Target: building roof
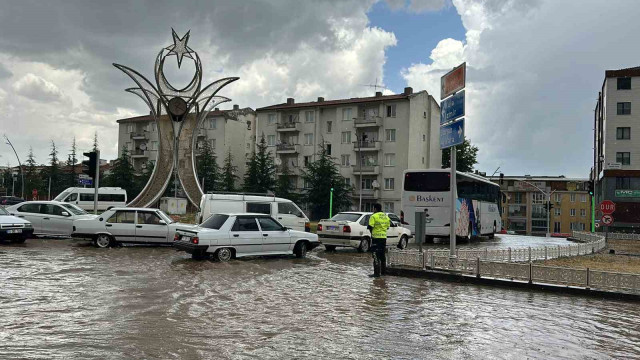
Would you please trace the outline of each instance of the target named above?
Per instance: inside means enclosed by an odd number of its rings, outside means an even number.
[[[281,110],[326,106],[333,106],[345,104],[360,103],[384,101],[408,99],[410,97],[425,92],[426,94],[426,89],[416,93],[408,93],[388,95],[380,95],[369,97],[361,97],[345,99],[325,100],[312,102],[294,103],[283,103],[264,107],[256,109],[256,112],[262,111]]]
[[[216,109],[211,111],[207,114],[207,118],[216,117],[222,116],[223,117],[236,120],[238,115],[244,115],[256,112],[250,107],[245,108],[239,109],[222,110]],[[144,115],[135,117],[119,119],[118,118],[117,123],[149,122],[153,121],[154,117],[150,114]],[[163,116],[168,116],[166,115],[160,115]]]
[[[606,70],[605,73],[605,77],[627,77],[640,76],[640,66],[636,67],[634,67],[621,69],[617,70]]]

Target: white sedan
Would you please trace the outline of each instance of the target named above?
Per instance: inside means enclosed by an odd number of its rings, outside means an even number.
[[[80,219],[93,219],[97,215],[90,215],[82,209],[72,204],[55,201],[28,201],[7,207],[6,209],[10,214],[28,221],[33,225],[33,235],[56,236],[70,236],[73,231],[73,222]]]
[[[283,226],[269,215],[250,213],[240,213],[238,214],[214,214],[197,227],[189,228],[179,228],[175,235],[174,248],[192,254],[193,259],[201,259],[211,254],[218,260],[223,262],[235,257],[271,255],[289,255],[293,254],[297,257],[304,258],[308,251],[320,245],[317,235],[311,233],[293,230]]]
[[[165,244],[172,245],[177,226],[187,227],[190,225],[176,223],[160,209],[140,208],[113,208],[92,219],[78,220],[74,222],[72,238],[91,239],[97,247],[105,248],[121,243]]]

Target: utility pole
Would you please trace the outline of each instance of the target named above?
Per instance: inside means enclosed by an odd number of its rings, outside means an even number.
[[[94,183],[94,214],[96,214],[97,216],[98,210],[98,203],[99,189],[100,161],[100,150],[96,150],[96,161]]]
[[[450,258],[454,258],[456,255],[456,242],[455,225],[457,193],[456,170],[456,146],[452,146],[450,149],[450,163],[451,167],[450,186],[450,229]]]
[[[15,149],[8,137],[7,137],[5,133],[4,137],[6,141],[6,144],[10,145],[13,150],[16,157],[17,158],[20,169],[21,177],[21,188],[22,186],[21,193],[21,198],[24,199],[24,174],[21,162]]]
[[[358,144],[358,154],[359,160],[358,158],[359,165],[360,179],[359,190],[360,188],[359,195],[359,211],[363,211],[362,208],[363,177],[362,172],[362,164],[363,158],[361,148],[362,145],[360,137],[359,137],[356,132],[356,137]],[[365,136],[363,133],[362,135],[363,141]]]

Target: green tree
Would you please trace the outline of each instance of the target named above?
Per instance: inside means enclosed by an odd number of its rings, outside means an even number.
[[[12,169],[9,163],[7,166],[2,172],[2,182],[3,186],[2,186],[5,190],[7,195],[11,194],[12,188],[14,184],[13,185],[13,180]]]
[[[472,145],[466,137],[462,145],[456,146],[456,170],[464,172],[472,172],[475,164],[477,164],[477,159],[478,148]],[[450,168],[450,148],[442,150],[442,168]]]
[[[260,141],[257,146],[257,148],[252,154],[247,163],[247,167],[248,171],[245,175],[243,189],[248,192],[263,193],[276,190],[276,166],[272,154],[268,150],[264,134],[262,134]]]
[[[105,184],[109,186],[119,187],[124,189],[127,192],[128,198],[133,199],[137,195],[139,191],[137,191],[138,185],[137,185],[135,172],[126,146],[123,146],[122,155],[117,159],[116,159],[109,175],[105,179]]]
[[[31,193],[34,189],[37,190],[41,198],[43,186],[42,180],[40,176],[40,172],[34,156],[32,147],[30,147],[29,153],[25,162],[25,194],[24,194],[26,198],[31,198]]]
[[[50,160],[49,165],[46,170],[43,174],[43,181],[45,186],[48,194],[50,188],[50,198],[52,199],[64,190],[65,186],[64,179],[60,167],[60,163],[58,157],[58,151],[56,145],[52,139],[51,144]]]
[[[220,180],[220,169],[217,163],[217,158],[208,141],[203,141],[200,149],[199,156],[197,160],[197,171],[198,179],[201,183],[204,183],[203,190],[206,193],[210,191],[214,191],[218,189]]]
[[[333,214],[348,209],[352,203],[351,199],[352,187],[346,184],[344,178],[341,176],[337,165],[335,159],[328,154],[323,140],[319,145],[320,149],[317,155],[317,160],[308,163],[302,172],[302,176],[306,185],[304,191],[303,197],[305,201],[310,207],[312,218],[317,219],[328,217],[331,188],[333,188]]]
[[[148,182],[153,172],[155,165],[152,161],[147,161],[142,168],[140,173],[136,175],[136,186],[133,193],[130,195],[128,195],[132,201],[144,188]]]
[[[72,143],[71,151],[68,155],[67,164],[68,175],[67,173],[66,187],[73,187],[78,186],[78,181],[79,175],[77,172],[78,168],[77,149],[76,139],[74,136]]]
[[[280,168],[280,173],[277,180],[275,192],[277,196],[291,200],[295,202],[298,200],[298,195],[295,191],[295,183],[293,183],[294,177],[291,172],[286,161],[284,161]]]
[[[93,147],[92,151],[98,151],[99,149],[98,140],[98,136],[97,129],[94,133],[94,140]]]
[[[220,187],[222,191],[233,192],[236,190],[236,182],[238,178],[236,174],[237,167],[233,165],[232,160],[232,155],[230,149],[225,158],[224,163],[222,170],[222,177]]]

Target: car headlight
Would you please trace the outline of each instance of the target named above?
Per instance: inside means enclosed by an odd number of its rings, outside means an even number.
[[[26,228],[31,228],[33,227],[31,223],[25,223],[24,226]]]

